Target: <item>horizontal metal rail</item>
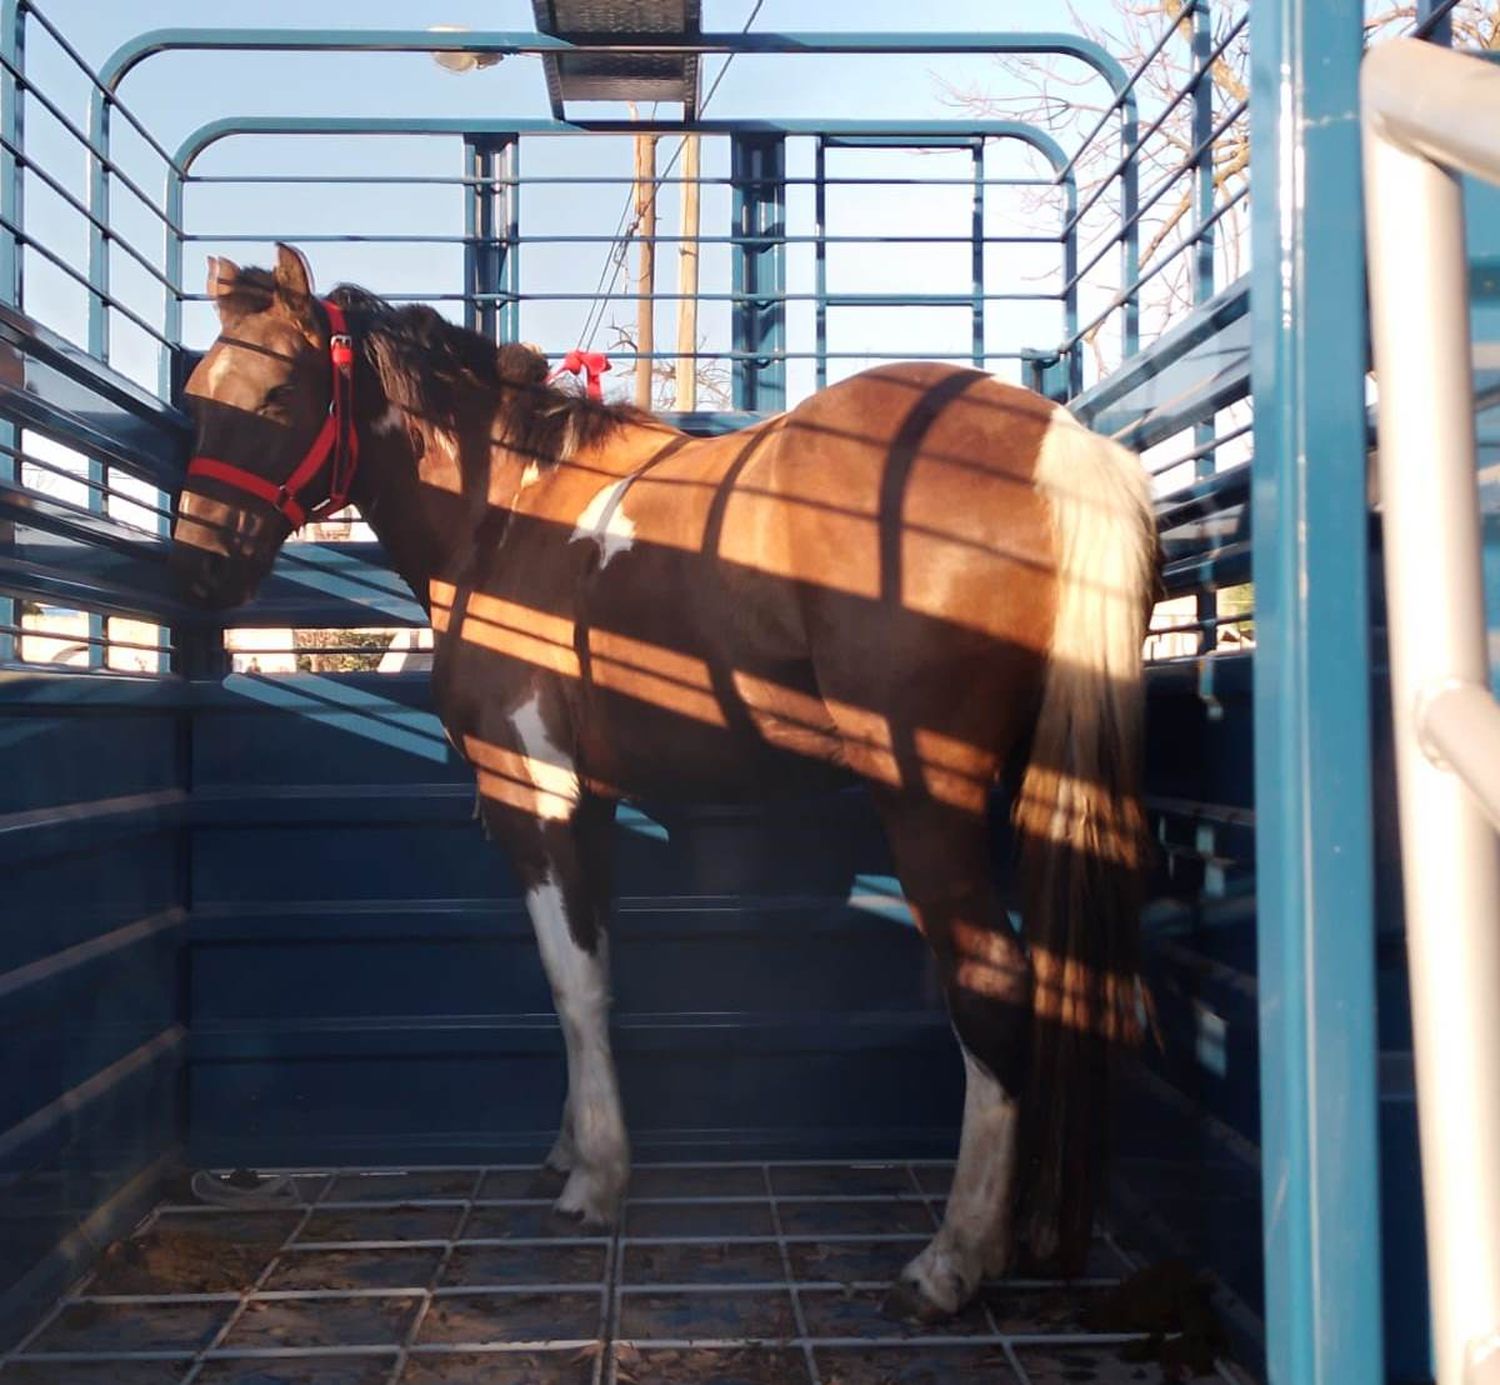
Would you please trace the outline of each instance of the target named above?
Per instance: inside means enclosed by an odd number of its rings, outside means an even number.
[[[170,168],[173,164],[172,156],[147,127],[109,88],[57,26],[50,21],[42,10],[28,0],[20,0],[19,10],[34,20],[83,75],[94,90],[108,104],[110,109],[120,114],[144,141]]]
[[[1405,903],[1435,1357],[1439,1385],[1486,1385],[1500,1379],[1500,927],[1500,783],[1500,715],[1491,696],[1482,568],[1462,185],[1460,171],[1500,184],[1500,68],[1411,38],[1382,44],[1366,56],[1361,76],[1372,333],[1379,394],[1379,457]]]

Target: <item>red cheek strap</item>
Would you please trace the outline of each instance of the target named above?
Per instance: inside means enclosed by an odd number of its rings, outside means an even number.
[[[328,416],[303,458],[284,483],[272,481],[235,463],[200,455],[189,459],[186,476],[210,478],[264,500],[285,517],[294,531],[310,518],[319,519],[345,506],[358,468],[358,439],[354,416],[354,349],[343,310],[330,300],[322,300],[330,322],[331,395]],[[315,477],[331,462],[327,497],[309,504],[303,494]]]

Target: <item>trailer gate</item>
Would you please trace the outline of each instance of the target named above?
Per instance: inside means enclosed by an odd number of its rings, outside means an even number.
[[[865,1379],[904,1369],[1044,1382],[1063,1369],[1116,1371],[1117,1339],[1085,1330],[1080,1305],[1136,1262],[1106,1237],[1091,1286],[1007,1282],[937,1337],[893,1336],[874,1314],[875,1288],[938,1216],[962,1088],[945,1019],[872,815],[854,794],[763,812],[708,804],[620,814],[616,1045],[640,1166],[621,1233],[559,1238],[531,1163],[549,1144],[561,1096],[556,1024],[514,881],[472,825],[472,789],[427,705],[423,615],[352,515],[288,545],[258,599],[223,625],[180,603],[166,579],[164,534],[188,439],[173,395],[213,328],[195,280],[207,252],[262,262],[274,237],[306,247],[321,276],[437,305],[490,337],[571,348],[581,316],[625,372],[634,295],[615,247],[634,134],[661,134],[659,257],[673,271],[684,176],[669,147],[701,135],[698,336],[645,358],[691,364],[707,397],[677,421],[699,433],[742,425],[870,362],[916,355],[966,361],[1042,390],[1143,453],[1157,477],[1168,595],[1151,642],[1148,809],[1160,852],[1147,941],[1166,1045],[1129,1069],[1113,1223],[1141,1254],[1187,1253],[1233,1302],[1236,1354],[1278,1383],[1431,1378],[1381,589],[1366,576],[1381,533],[1368,505],[1357,82],[1363,31],[1349,7],[1191,0],[1134,68],[1076,34],[709,34],[694,0],[656,5],[641,35],[583,22],[567,0],[538,3],[538,32],[162,30],[126,44],[95,66],[33,0],[6,0],[0,22],[0,823],[5,926],[0,928],[0,1348],[0,1380],[227,1381],[259,1368],[343,1381],[465,1378],[701,1378],[707,1360],[746,1379]],[[155,66],[224,53],[360,54],[381,74],[430,52],[500,58],[548,92],[548,116],[227,115],[166,136],[133,107]],[[807,53],[872,64],[1004,57],[1053,63],[1098,99],[1086,120],[722,117],[699,93],[699,69],[727,58],[789,73]],[[295,1207],[205,1206],[178,1177],[181,1167],[297,1169]],[[1497,202],[1469,189],[1469,288],[1475,340],[1494,339]],[[683,117],[632,121],[579,114],[576,102],[649,91],[687,96]],[[1216,183],[1214,158],[1251,123],[1253,181]],[[1479,469],[1486,506],[1496,393],[1480,352]],[[1224,91],[1211,74],[1249,42],[1248,95]],[[1234,276],[1225,232],[1249,213],[1252,272]],[[297,206],[297,225],[268,225],[252,199],[269,191]],[[1422,4],[1418,34],[1440,41],[1452,4]],[[1149,83],[1168,58],[1186,75],[1167,97]],[[1186,192],[1180,231],[1157,239],[1167,204]],[[1178,108],[1192,112],[1185,151],[1163,129]],[[1500,550],[1484,511],[1487,587]]]

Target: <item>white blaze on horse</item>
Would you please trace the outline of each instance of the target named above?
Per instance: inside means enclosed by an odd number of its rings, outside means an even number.
[[[628,1144],[608,1032],[608,862],[614,806],[621,799],[766,797],[859,777],[875,797],[905,894],[934,955],[966,1066],[967,1092],[955,1180],[941,1230],[903,1272],[893,1306],[924,1318],[958,1311],[1024,1235],[1034,1253],[1077,1265],[1087,1244],[1099,1185],[1110,1050],[1138,1038],[1143,1003],[1134,960],[1142,825],[1139,797],[1142,639],[1155,581],[1156,537],[1146,480],[1137,459],[1046,400],[975,370],[925,363],[872,368],[738,434],[692,439],[648,415],[553,388],[534,349],[492,344],[420,307],[395,308],[351,286],[318,299],[302,256],[282,245],[274,273],[211,260],[209,286],[222,329],[186,387],[198,437],[175,517],[174,565],[189,596],[220,608],[248,599],[301,519],[353,501],[432,618],[435,704],[449,735],[475,769],[485,828],[510,855],[525,892],[566,1041],[569,1090],[552,1162],[569,1174],[557,1207],[595,1224],[614,1220],[628,1179]],[[996,781],[1013,762],[1024,938],[1011,929],[996,888],[987,817]]]

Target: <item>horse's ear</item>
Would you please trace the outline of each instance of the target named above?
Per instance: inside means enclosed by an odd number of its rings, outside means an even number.
[[[306,327],[315,328],[318,322],[312,306],[314,291],[310,265],[301,252],[279,241],[276,245],[277,259],[274,275],[277,302],[296,320]]]
[[[308,261],[300,251],[279,241],[276,245],[277,257],[275,279],[278,293],[293,297],[311,298],[314,294],[312,273]]]
[[[233,293],[239,285],[240,267],[226,257],[208,256],[206,293],[211,301],[217,301],[226,297]]]

